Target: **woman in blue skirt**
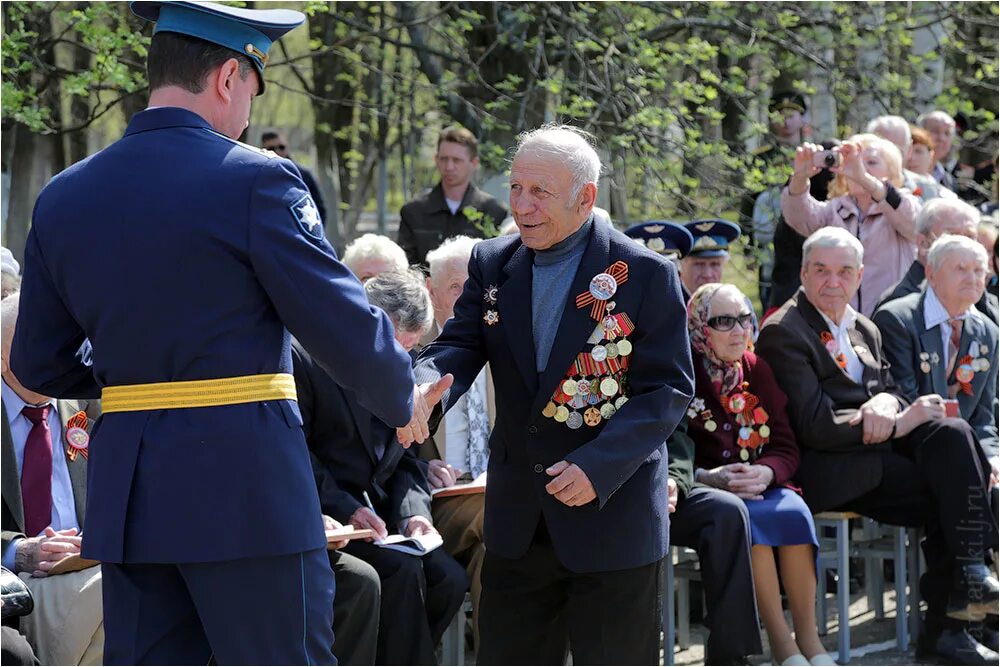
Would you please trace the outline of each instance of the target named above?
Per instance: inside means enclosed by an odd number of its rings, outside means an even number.
[[[751,351],[757,326],[751,303],[736,286],[711,283],[697,289],[687,307],[697,390],[688,410],[688,433],[695,442],[695,481],[731,492],[745,500],[750,516],[752,536],[752,568],[758,606],[776,665],[836,665],[819,640],[815,615],[817,538],[811,512],[790,482],[799,464],[799,451],[785,411],[786,400],[766,362]],[[781,603],[778,562],[794,625],[794,638],[786,622]]]

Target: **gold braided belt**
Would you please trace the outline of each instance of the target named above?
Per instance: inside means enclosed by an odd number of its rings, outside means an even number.
[[[286,373],[278,373],[214,379],[114,386],[105,387],[102,391],[102,409],[103,413],[219,406],[282,399],[297,400],[294,376]]]

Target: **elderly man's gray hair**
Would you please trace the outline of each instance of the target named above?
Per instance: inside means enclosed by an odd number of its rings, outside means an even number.
[[[912,143],[912,139],[909,122],[902,116],[884,115],[871,120],[866,127],[866,132],[877,135],[894,143],[902,152],[908,149]],[[907,155],[903,154],[904,160]],[[902,140],[902,145],[898,142]]]
[[[15,292],[3,298],[0,302],[0,331],[2,331],[2,343],[4,347],[8,346],[13,339],[16,321],[19,310],[19,302],[20,292]]]
[[[470,259],[473,248],[480,240],[468,236],[458,235],[447,239],[438,247],[428,252],[426,258],[432,280],[450,263],[455,262],[467,265]]]
[[[971,205],[956,198],[939,198],[931,200],[924,204],[917,215],[915,224],[917,233],[927,236],[931,234],[933,228],[938,222],[947,217],[954,219],[965,219],[970,225],[977,225],[981,216],[979,211]]]
[[[856,260],[856,266],[861,267],[863,263],[864,248],[860,241],[846,230],[838,227],[825,227],[818,230],[808,237],[803,246],[802,267],[807,267],[811,252],[815,249],[844,248],[853,250]]]
[[[346,247],[342,260],[350,269],[356,273],[356,268],[360,262],[374,258],[386,260],[392,263],[394,270],[401,271],[407,270],[408,263],[405,251],[391,239],[385,236],[371,233],[367,233],[357,238]]]
[[[571,206],[585,185],[589,183],[597,184],[602,168],[601,160],[595,148],[593,135],[573,126],[551,123],[530,131],[525,132],[518,136],[513,159],[524,153],[530,152],[536,155],[553,158],[565,164],[572,175],[572,187],[567,207]]]
[[[952,234],[944,234],[933,243],[928,253],[927,260],[928,268],[932,271],[937,271],[948,256],[957,252],[965,253],[975,257],[984,269],[988,269],[989,263],[986,249],[977,241],[964,236]]]
[[[423,275],[419,270],[407,269],[401,272],[394,271],[382,273],[365,282],[365,290],[370,304],[383,310],[390,317],[398,331],[426,333],[430,329],[433,318],[433,308]]]

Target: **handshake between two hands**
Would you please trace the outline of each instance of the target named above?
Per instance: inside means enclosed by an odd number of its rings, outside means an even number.
[[[454,379],[451,374],[446,374],[435,382],[414,386],[413,417],[407,425],[397,429],[397,439],[404,448],[411,446],[414,442],[423,443],[430,435],[428,424],[432,411],[444,394],[452,385]],[[584,471],[578,465],[562,460],[548,467],[545,471],[552,479],[546,486],[546,491],[564,504],[571,507],[584,505],[597,498],[595,489]]]

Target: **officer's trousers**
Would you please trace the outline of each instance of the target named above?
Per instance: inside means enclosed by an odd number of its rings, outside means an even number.
[[[104,564],[105,665],[205,665],[211,659],[219,665],[334,665],[332,620],[334,579],[325,548],[302,553],[228,561],[171,565],[153,564]]]

